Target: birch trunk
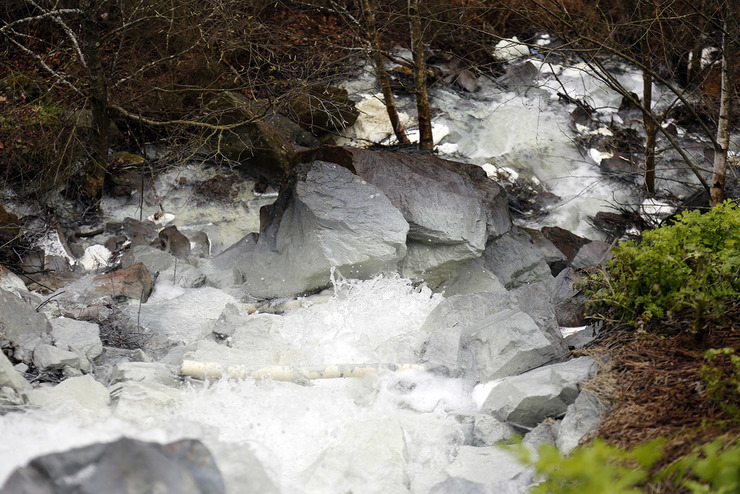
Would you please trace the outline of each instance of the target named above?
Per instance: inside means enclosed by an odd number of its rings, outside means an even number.
[[[732,106],[734,87],[733,69],[734,37],[728,30],[736,31],[735,26],[730,19],[730,7],[725,4],[725,13],[723,25],[722,50],[723,50],[721,76],[721,86],[720,105],[716,139],[717,143],[714,154],[713,173],[710,189],[710,206],[712,207],[722,202],[724,195],[724,189],[727,165],[727,157],[732,117]]]

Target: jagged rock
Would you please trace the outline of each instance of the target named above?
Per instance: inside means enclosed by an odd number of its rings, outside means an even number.
[[[246,96],[230,91],[222,91],[209,105],[209,114],[214,123],[221,125],[229,125],[241,122],[245,123],[224,133],[210,133],[208,144],[215,151],[248,169],[252,169],[269,180],[279,183],[287,176],[291,167],[291,160],[294,152],[291,144],[277,129],[252,111],[252,104]]]
[[[510,292],[480,292],[463,295],[452,296],[441,302],[429,315],[420,329],[431,334],[438,330],[447,330],[451,328],[466,328],[475,324],[506,309],[512,309],[521,311],[531,317],[555,348],[558,358],[562,358],[569,353],[562,337],[553,308],[550,302],[549,290],[543,283],[524,286]]]
[[[523,228],[523,230],[529,234],[535,246],[540,249],[545,257],[545,260],[550,267],[552,276],[556,277],[561,272],[568,266],[568,258],[539,230]]]
[[[575,268],[582,268],[600,265],[603,265],[612,258],[611,249],[611,245],[601,241],[593,241],[581,247],[572,262],[572,266]]]
[[[584,245],[592,241],[590,240],[579,236],[559,227],[544,227],[540,230],[546,238],[551,242],[565,255],[570,263],[575,257],[579,249]]]
[[[82,370],[88,372],[91,370],[91,364],[83,354],[67,351],[49,344],[41,343],[35,347],[33,354],[33,363],[39,369],[49,370],[62,369],[66,367],[70,367]]]
[[[49,343],[51,339],[49,335],[51,331],[51,326],[46,316],[36,311],[13,293],[0,289],[0,348],[12,348],[14,359],[27,363],[31,363],[34,350],[38,344],[45,342]]]
[[[149,443],[127,438],[123,438],[111,443],[90,445],[60,453],[55,453],[39,457],[31,461],[29,465],[15,470],[5,484],[3,491],[23,494],[61,492],[94,492],[98,493],[161,492],[188,494],[225,494],[225,486],[220,472],[209,450],[198,440],[186,439],[168,444]]]
[[[554,445],[556,443],[559,433],[560,425],[560,421],[548,419],[539,424],[525,434],[522,442],[530,447],[534,450],[538,450],[541,445],[546,444]]]
[[[472,445],[477,447],[486,446],[492,446],[501,441],[510,439],[514,435],[514,431],[512,427],[500,421],[488,414],[477,413],[474,418],[473,438]]]
[[[500,279],[486,268],[482,259],[478,258],[469,261],[459,267],[455,275],[435,289],[441,292],[447,297],[458,295],[484,291],[491,292],[502,292],[506,290]]]
[[[515,65],[508,65],[506,68],[506,73],[495,80],[506,89],[519,93],[523,93],[532,88],[535,80],[539,74],[539,71],[531,61],[524,62],[526,63]]]
[[[207,233],[197,230],[187,231],[186,229],[185,234],[189,240],[191,247],[191,255],[199,258],[210,259],[211,243]]]
[[[157,283],[167,283],[185,288],[192,288],[201,286],[204,284],[206,277],[199,269],[182,259],[177,258],[171,254],[149,246],[143,245],[139,245],[129,250],[123,257],[121,261],[123,267],[132,267],[138,263],[142,263],[150,273],[159,273],[157,279]]]
[[[296,175],[294,184],[284,189],[274,205],[265,212],[262,232],[253,251],[241,259],[241,265],[246,266],[244,290],[253,296],[267,298],[296,295],[328,285],[333,266],[348,278],[366,278],[388,269],[395,269],[395,265],[406,253],[406,236],[409,224],[381,191],[338,165],[318,161],[311,164],[301,166]]]
[[[500,236],[512,228],[505,192],[477,166],[444,160],[427,154],[408,154],[336,147],[323,147],[298,156],[302,160],[318,159],[341,164],[380,189],[403,214],[409,225],[407,258],[402,262],[401,269],[404,275],[423,279],[432,287],[452,276],[465,261],[479,257],[485,246],[487,239]]]
[[[166,227],[159,232],[158,236],[161,241],[165,251],[171,254],[175,257],[183,259],[189,256],[191,252],[190,240],[184,234],[179,231],[175,225],[171,225]]]
[[[431,333],[425,346],[422,362],[429,371],[442,375],[454,377],[458,377],[462,375],[463,371],[460,367],[458,359],[460,349],[462,332],[463,328],[459,326],[448,327],[434,329]]]
[[[13,272],[1,265],[0,266],[0,290],[3,290],[17,294],[27,291],[25,283]]]
[[[63,413],[65,408],[71,408],[78,410],[91,417],[104,415],[110,403],[110,395],[107,388],[88,375],[68,378],[55,386],[46,386],[33,389],[29,395],[29,400],[32,405]]]
[[[30,383],[23,377],[19,371],[15,369],[4,353],[0,352],[0,388],[4,387],[8,387],[19,393],[27,393],[31,388]]]
[[[592,342],[598,334],[597,326],[589,326],[581,330],[566,336],[565,341],[569,348],[576,349],[582,348]]]
[[[560,425],[556,443],[559,450],[563,455],[568,455],[582,440],[595,431],[599,424],[602,407],[597,397],[588,391],[584,390],[579,394],[574,403],[568,406],[565,416]]]
[[[288,102],[288,115],[297,121],[301,127],[315,134],[327,131],[338,132],[353,125],[359,116],[359,111],[345,89],[331,86],[315,86],[306,88],[303,92],[294,94]]]
[[[100,337],[100,332],[98,324],[61,317],[50,320],[52,328],[51,335],[53,343],[58,348],[80,354],[91,361],[96,358],[102,353],[103,347]]]
[[[554,307],[559,326],[570,327],[578,327],[586,324],[585,306],[586,300],[585,294],[575,288],[574,284],[581,280],[581,276],[573,268],[567,268],[559,273],[554,282],[551,300]]]
[[[123,268],[107,273],[86,276],[66,286],[54,295],[55,302],[66,303],[83,303],[87,305],[91,305],[101,301],[122,297],[140,300],[145,303],[152,290],[152,278],[143,263],[131,263]]]
[[[225,288],[237,285],[241,285],[244,281],[244,275],[242,271],[245,267],[242,261],[251,256],[256,246],[259,236],[255,233],[250,233],[220,253],[198,267],[206,275],[206,285],[221,288]]]
[[[183,295],[172,299],[144,304],[140,306],[129,306],[124,309],[126,316],[133,321],[140,321],[141,326],[150,333],[162,336],[169,342],[192,342],[209,335],[226,305],[238,302],[234,297],[220,290],[208,286],[186,291]],[[159,346],[167,343],[151,337],[144,345],[144,349],[159,350]]]
[[[486,247],[483,253],[484,266],[497,276],[508,290],[527,284],[552,280],[551,271],[542,252],[533,244],[530,237],[520,229],[514,228],[511,231],[491,241]]]
[[[477,381],[486,381],[522,373],[533,368],[558,360],[561,355],[540,329],[532,318],[523,312],[510,309],[506,309],[463,329],[461,337],[461,348],[459,354],[459,366],[465,370],[466,376]]]
[[[516,376],[507,377],[492,388],[482,407],[482,412],[491,414],[498,419],[521,427],[533,427],[547,418],[558,418],[566,412],[567,406],[574,402],[579,392],[579,386],[595,373],[597,366],[594,360],[585,356],[565,362],[547,366]]]

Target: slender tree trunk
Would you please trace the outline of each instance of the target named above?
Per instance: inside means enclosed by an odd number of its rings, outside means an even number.
[[[724,9],[722,48],[721,90],[719,114],[716,139],[717,143],[714,154],[713,173],[710,189],[710,206],[714,206],[722,202],[724,195],[724,190],[727,162],[727,157],[732,119],[732,106],[734,87],[733,67],[734,57],[734,47],[736,27],[731,18],[731,8],[726,2]]]
[[[365,21],[365,29],[370,39],[371,51],[375,74],[382,92],[386,109],[389,117],[390,122],[397,140],[402,144],[410,144],[410,143],[399,117],[394,97],[391,86],[390,79],[386,70],[374,14],[374,10],[369,0],[361,0],[361,4]]]
[[[107,164],[110,127],[110,120],[108,112],[108,95],[107,78],[103,64],[100,42],[101,33],[98,25],[97,18],[100,3],[95,0],[86,0],[80,3],[85,13],[85,17],[82,21],[80,32],[80,49],[85,58],[83,62],[88,80],[88,91],[89,103],[92,116],[92,126],[89,144],[90,148],[91,168],[86,177],[85,192],[90,198],[98,195],[102,189]]]
[[[645,167],[645,179],[644,183],[646,191],[650,194],[655,194],[655,175],[657,126],[654,119],[649,117],[652,110],[652,89],[653,79],[652,75],[653,61],[653,56],[650,44],[651,40],[651,29],[648,23],[640,42],[642,62],[645,64],[645,70],[642,71],[643,79],[643,121],[646,134],[646,138],[644,151]],[[654,14],[657,16],[652,0],[638,0],[638,10],[643,21],[650,22],[649,15]]]
[[[427,81],[425,58],[425,46],[422,31],[418,0],[408,0],[408,11],[410,27],[411,43],[414,66],[413,70],[415,89],[417,108],[419,132],[419,149],[431,151],[434,145],[433,140],[430,111],[426,79]]]

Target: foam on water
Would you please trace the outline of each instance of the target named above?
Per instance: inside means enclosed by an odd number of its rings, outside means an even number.
[[[195,382],[177,388],[139,383],[130,391],[123,391],[111,407],[95,414],[76,412],[69,406],[63,418],[48,410],[7,414],[0,417],[0,485],[14,468],[36,456],[126,436],[150,441],[167,442],[186,437],[200,438],[212,449],[223,472],[239,472],[246,468],[235,454],[221,456],[224,443],[248,449],[260,460],[270,478],[284,493],[315,492],[401,492],[409,485],[412,492],[424,493],[445,478],[444,471],[465,439],[464,428],[456,418],[457,413],[468,414],[475,410],[470,382],[414,371],[399,373],[384,371],[364,379],[335,379],[312,382],[309,386],[266,380]],[[289,343],[286,352],[294,365],[343,363],[416,362],[424,339],[418,328],[442,298],[425,287],[414,287],[409,280],[392,275],[365,281],[337,280],[335,296],[325,303],[296,309],[282,316],[282,337]],[[176,294],[167,291],[157,295],[165,299]]]

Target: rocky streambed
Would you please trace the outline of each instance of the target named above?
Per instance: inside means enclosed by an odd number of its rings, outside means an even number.
[[[598,371],[592,358],[573,356],[571,350],[586,342],[593,328],[562,336],[583,328],[582,297],[573,287],[580,268],[604,261],[610,246],[553,229],[526,230],[513,226],[505,192],[478,167],[424,155],[329,147],[306,152],[277,198],[251,195],[252,182],[228,179],[233,192],[214,199],[198,214],[198,186],[185,169],[160,175],[157,197],[108,198],[102,202],[124,213],[138,207],[161,208],[150,220],[129,218],[69,229],[60,226],[43,238],[34,254],[46,269],[27,283],[5,269],[0,282],[0,386],[1,480],[4,492],[141,491],[143,485],[169,492],[526,492],[537,479],[498,444],[520,433],[532,448],[548,440],[567,452],[598,423],[598,402],[580,387]],[[200,169],[203,183],[226,170]]]

